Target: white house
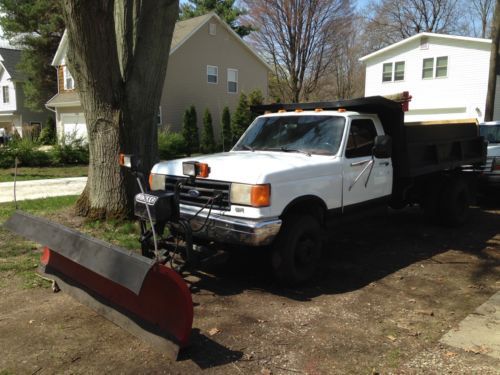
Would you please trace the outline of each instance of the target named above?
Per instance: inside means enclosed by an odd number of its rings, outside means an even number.
[[[491,40],[423,32],[362,57],[360,61],[366,63],[365,96],[396,94],[407,90],[412,97],[408,111],[405,116],[405,122],[476,118],[479,122],[484,119],[490,56]],[[495,106],[495,119],[500,118],[500,94],[497,94]]]
[[[40,111],[33,111],[24,106],[24,94],[23,87],[26,77],[17,68],[21,58],[21,51],[10,48],[0,48],[0,128],[5,128],[8,134],[12,134],[15,129],[21,136],[23,133],[23,126],[38,126],[40,129],[43,122],[44,123],[51,114],[45,108],[41,108]]]

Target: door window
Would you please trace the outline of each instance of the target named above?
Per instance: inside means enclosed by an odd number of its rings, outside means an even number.
[[[351,121],[350,131],[345,154],[346,158],[353,158],[367,156],[371,156],[375,137],[378,135],[373,121],[369,119],[356,119]]]

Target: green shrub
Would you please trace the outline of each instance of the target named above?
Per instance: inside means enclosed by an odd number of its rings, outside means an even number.
[[[183,118],[182,135],[186,143],[186,149],[185,151],[188,156],[199,151],[199,138],[197,122],[197,116],[195,107],[192,106],[186,110]]]
[[[42,128],[39,139],[39,142],[44,145],[52,145],[56,143],[56,125],[54,120],[53,117],[49,117],[46,122],[44,127]]]
[[[223,108],[222,117],[222,151],[227,151],[231,149],[233,145],[232,141],[231,124],[231,117],[230,112],[228,107],[227,106]]]
[[[167,160],[181,157],[185,155],[186,153],[187,146],[183,136],[179,133],[170,131],[169,129],[158,132],[158,150],[160,159]]]
[[[210,112],[208,108],[205,111],[203,121],[203,126],[201,138],[200,151],[203,153],[210,153],[214,152],[216,147],[215,143],[213,127],[212,122],[212,117]]]
[[[54,164],[65,164],[63,165],[72,164],[88,164],[89,160],[89,152],[88,145],[84,139],[80,138],[75,135],[71,135],[65,134],[58,143],[55,144],[51,152]]]
[[[10,162],[11,163],[10,168],[14,165],[14,160],[17,156],[20,165],[25,166],[40,167],[53,165],[53,158],[50,153],[39,150],[38,151],[39,143],[27,138],[22,138],[11,141],[6,148],[6,152],[7,154],[5,160],[6,164]]]
[[[247,96],[243,93],[241,93],[239,99],[238,105],[234,113],[232,120],[232,124],[231,129],[233,140],[233,144],[235,144],[250,124],[251,117],[248,100]]]
[[[12,153],[10,149],[7,147],[2,147],[4,148],[0,148],[0,168],[10,168],[14,167],[15,161],[15,157]]]

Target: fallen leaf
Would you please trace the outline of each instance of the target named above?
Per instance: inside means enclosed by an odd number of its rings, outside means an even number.
[[[416,303],[416,300],[414,299],[409,299],[409,302],[412,303]]]
[[[434,314],[432,310],[416,310],[417,313],[425,315],[434,316]]]
[[[387,338],[393,342],[396,341],[396,337],[395,337],[392,335],[388,335]]]
[[[272,374],[271,370],[270,370],[266,368],[262,368],[260,373],[262,374],[260,375],[272,375]]]
[[[213,336],[221,332],[221,330],[215,327],[211,329],[208,332],[210,336]]]
[[[36,320],[29,320],[29,324],[33,324],[35,321]]]

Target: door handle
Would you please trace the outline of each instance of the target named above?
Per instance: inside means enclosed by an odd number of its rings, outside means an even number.
[[[365,164],[371,161],[373,159],[367,159],[365,160],[351,163],[350,166],[360,166]]]

